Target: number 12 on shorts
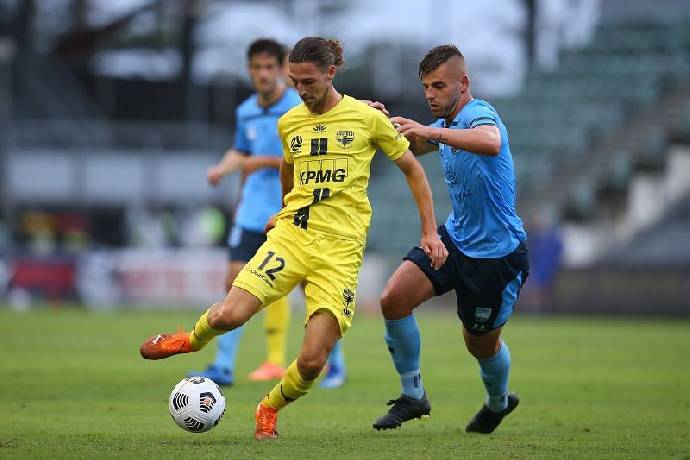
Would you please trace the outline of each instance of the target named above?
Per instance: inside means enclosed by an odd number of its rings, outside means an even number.
[[[276,280],[276,273],[284,269],[285,265],[285,260],[277,255],[272,251],[268,251],[266,257],[258,267],[258,270],[265,270],[266,275],[272,280]],[[278,264],[270,268],[265,268],[271,261],[272,258]]]

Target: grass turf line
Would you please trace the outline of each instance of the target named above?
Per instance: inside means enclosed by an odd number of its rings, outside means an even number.
[[[202,368],[212,358],[214,344],[199,353],[156,362],[143,361],[137,353],[141,340],[156,332],[175,329],[179,323],[190,327],[197,316],[190,312],[127,311],[110,313],[91,313],[73,309],[32,311],[21,314],[0,308],[0,332],[3,342],[0,358],[1,389],[0,394],[0,458],[253,458],[258,455],[279,458],[458,458],[590,457],[601,458],[690,458],[690,369],[686,352],[690,349],[690,322],[639,320],[612,318],[518,318],[510,322],[503,334],[511,349],[513,364],[510,387],[521,395],[521,405],[492,436],[464,434],[463,427],[480,406],[484,396],[476,363],[465,351],[454,314],[421,311],[417,314],[422,332],[422,374],[432,405],[432,417],[426,421],[408,423],[399,430],[375,433],[370,424],[387,409],[384,403],[400,394],[398,380],[383,341],[383,324],[379,317],[358,316],[344,341],[349,374],[347,386],[338,390],[316,389],[280,414],[280,441],[259,443],[253,440],[253,407],[273,385],[250,383],[245,376],[265,356],[261,321],[251,321],[241,342],[235,387],[226,390],[228,409],[224,422],[207,434],[187,434],[174,425],[167,412],[167,397],[174,384],[193,368]],[[302,335],[301,319],[296,314],[291,326],[289,357],[295,357]]]

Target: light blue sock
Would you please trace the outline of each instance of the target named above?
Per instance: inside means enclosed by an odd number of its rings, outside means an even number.
[[[339,374],[341,373],[345,373],[345,360],[343,351],[342,346],[342,340],[338,340],[333,347],[328,359],[329,373],[334,372]]]
[[[226,333],[217,338],[218,348],[214,362],[214,365],[223,369],[229,369],[232,373],[234,370],[237,351],[239,347],[239,342],[243,333],[244,326],[242,326]]]
[[[395,367],[401,378],[402,393],[412,398],[421,399],[424,394],[424,390],[421,379],[420,368],[420,356],[421,342],[419,329],[413,314],[399,320],[385,320],[385,324],[386,332],[384,337],[393,360]]]
[[[494,355],[488,358],[478,360],[480,367],[480,374],[488,395],[486,403],[489,409],[495,412],[499,412],[507,408],[508,402],[508,381],[511,363],[509,350],[507,344],[502,341],[500,350]]]

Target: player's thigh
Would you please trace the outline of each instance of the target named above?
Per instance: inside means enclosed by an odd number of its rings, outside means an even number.
[[[358,277],[362,262],[364,247],[363,243],[354,240],[330,238],[319,242],[310,251],[310,258],[313,264],[306,278],[305,293],[307,316],[307,321],[319,310],[329,311],[338,321],[342,335],[349,329],[356,310],[356,296]]]
[[[319,310],[312,315],[307,322],[305,328],[305,333],[300,353],[297,362],[298,368],[303,377],[309,380],[316,378],[324,367],[331,351],[340,336],[340,325],[338,320],[330,310]]]
[[[279,223],[268,235],[266,242],[261,245],[254,256],[250,259],[240,272],[232,285],[251,293],[260,300],[263,307],[286,295],[304,278],[308,267],[308,261],[303,249],[307,246],[307,241],[285,223]]]
[[[503,326],[509,319],[517,302],[521,288],[527,277],[528,268],[526,254],[526,250],[522,244],[512,253],[502,258],[482,259],[466,258],[464,263],[467,268],[463,273],[456,291],[458,295],[458,315],[467,331],[474,335],[483,335]]]
[[[403,318],[409,315],[411,311],[422,303],[435,295],[435,290],[433,284],[424,272],[414,263],[409,260],[405,260],[396,270],[386,284],[381,295],[380,303],[383,315],[386,319],[394,320]]]

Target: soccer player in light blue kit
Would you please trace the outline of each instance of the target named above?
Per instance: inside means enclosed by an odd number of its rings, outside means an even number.
[[[381,307],[385,322],[385,340],[401,379],[402,395],[391,402],[389,412],[376,420],[373,426],[378,430],[396,428],[406,421],[429,415],[431,410],[420,375],[420,333],[412,310],[433,296],[456,290],[457,314],[462,323],[466,348],[477,359],[481,376],[487,395],[486,402],[466,426],[466,432],[491,433],[519,403],[517,395],[507,390],[511,362],[508,346],[501,338],[501,330],[511,315],[520,290],[528,275],[526,235],[515,208],[515,178],[507,131],[495,109],[483,100],[473,99],[463,56],[454,45],[442,45],[431,50],[420,63],[419,74],[430,110],[439,119],[429,127],[412,120],[396,117],[391,120],[399,125],[398,130],[411,141],[411,149],[417,156],[438,150],[453,208],[445,224],[437,230],[450,255],[442,267],[435,267],[420,248],[413,248],[388,282],[381,296]]]
[[[285,47],[272,39],[258,39],[251,44],[248,51],[249,73],[256,92],[236,108],[236,131],[234,144],[218,164],[209,169],[207,174],[210,185],[216,185],[225,176],[235,171],[241,171],[244,176],[241,200],[235,214],[234,224],[229,236],[230,262],[226,284],[229,289],[237,275],[266,239],[264,228],[270,217],[281,209],[282,195],[278,169],[282,160],[282,145],[277,130],[277,120],[290,109],[302,102],[297,92],[285,84],[284,75]],[[265,325],[268,349],[267,359],[261,366],[250,374],[249,379],[257,381],[280,379],[284,372],[285,338],[289,316],[288,298],[282,298],[267,307]],[[218,340],[218,351],[214,360],[204,371],[192,371],[190,375],[206,376],[221,385],[233,385],[236,354],[244,328],[240,327],[221,336]],[[340,342],[336,342],[330,356],[327,376],[321,383],[322,387],[333,388],[343,384],[345,377],[345,364]]]

